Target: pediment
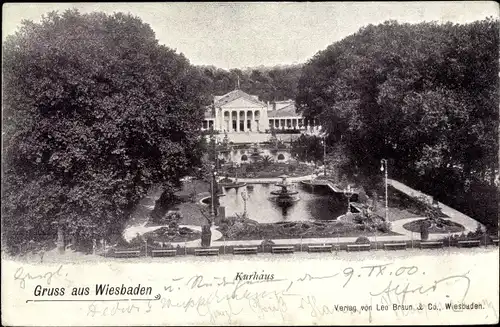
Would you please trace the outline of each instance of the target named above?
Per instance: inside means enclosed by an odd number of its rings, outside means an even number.
[[[264,106],[261,104],[259,104],[254,101],[249,100],[242,97],[240,97],[228,102],[221,106],[221,108],[226,109],[239,108],[261,108]]]

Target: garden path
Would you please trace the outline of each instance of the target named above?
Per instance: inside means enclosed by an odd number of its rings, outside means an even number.
[[[399,241],[420,240],[420,234],[408,230],[403,227],[404,224],[417,220],[426,218],[424,217],[411,217],[390,222],[392,225],[392,231],[402,235],[367,236],[370,241],[390,241],[395,242]],[[352,243],[356,241],[357,237],[330,237],[332,238],[278,239],[272,241],[277,245],[298,244],[302,243],[304,244],[313,243],[317,244],[326,243],[334,244],[345,243]],[[478,222],[472,218],[440,202],[438,203],[443,212],[453,221],[459,223],[465,227],[465,233],[477,230]],[[222,233],[216,230],[217,226],[211,226],[212,233],[211,240],[212,246],[257,246],[261,244],[262,240],[222,240]],[[146,221],[136,221],[136,224],[129,225],[123,232],[123,237],[128,241],[132,240],[137,234],[141,235],[148,232],[152,231],[165,226],[146,226]],[[400,191],[411,196],[420,196],[429,197],[429,196],[402,183],[388,178],[388,183]],[[459,235],[463,232],[455,233],[435,233],[429,234],[429,240],[433,240],[442,239],[455,234]],[[171,245],[184,245],[188,247],[197,247],[201,246],[201,239],[197,239],[189,242],[172,242]],[[191,225],[180,225],[180,227],[186,227],[197,231],[201,231],[201,226]],[[310,179],[312,176],[295,177],[294,181]],[[279,181],[279,178],[267,178],[265,179],[258,179],[272,182]],[[143,204],[148,210],[152,210],[152,206],[149,202],[148,204]],[[154,195],[149,197],[149,200],[154,199]],[[239,179],[242,181],[247,179]],[[249,181],[254,179],[248,179]]]
[[[280,182],[282,179],[278,177],[272,178],[242,178],[238,177],[238,181],[240,182],[255,183],[269,183]],[[292,177],[288,177],[289,182],[294,182],[301,181],[310,180],[312,179],[314,175],[306,175],[304,176]],[[229,176],[229,178],[235,178],[235,176]]]
[[[444,214],[446,214],[451,220],[460,224],[465,228],[466,232],[471,231],[475,231],[479,223],[482,229],[485,226],[474,219],[438,201],[439,206]],[[414,189],[402,183],[392,179],[388,179],[388,183],[395,188],[404,193],[411,196],[416,197],[422,196],[431,199],[429,195]],[[403,223],[410,222],[408,220]]]

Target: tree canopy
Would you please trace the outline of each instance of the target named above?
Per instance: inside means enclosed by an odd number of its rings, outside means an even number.
[[[301,75],[302,65],[293,65],[289,66],[284,66],[249,68],[244,70],[236,69],[232,69],[228,71],[211,66],[203,66],[199,67],[200,71],[211,81],[209,89],[211,94],[216,95],[222,95],[231,91],[238,87],[238,79],[240,89],[252,95],[258,95],[261,101],[277,101],[290,99],[294,99],[296,95],[298,82]]]
[[[498,122],[499,26],[498,21],[489,19],[462,25],[449,23],[440,25],[435,23],[405,24],[389,21],[377,26],[370,25],[317,53],[303,68],[303,74],[299,82],[296,102],[306,116],[319,118],[329,132],[333,139],[346,145],[352,159],[351,165],[364,168],[368,174],[375,174],[379,167],[381,158],[389,158],[392,176],[399,177],[412,176],[413,181],[420,179],[428,182],[427,187],[436,192],[451,193],[466,189],[466,184],[475,181],[493,186],[493,181],[498,165],[495,149],[498,149]],[[481,214],[494,215],[493,211]]]
[[[74,10],[69,10],[61,14],[53,12],[44,17],[40,24],[25,20],[16,35],[9,36],[3,45],[4,104],[3,109],[3,231],[7,245],[12,248],[28,241],[55,235],[56,226],[64,228],[66,233],[86,238],[102,236],[121,226],[131,208],[155,185],[167,190],[175,187],[178,182],[201,157],[199,146],[199,127],[203,118],[203,107],[210,100],[205,92],[210,82],[181,55],[158,43],[151,28],[136,17],[119,13],[108,15],[102,13],[82,14]]]

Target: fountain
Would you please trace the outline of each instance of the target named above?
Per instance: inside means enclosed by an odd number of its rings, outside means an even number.
[[[257,142],[258,143],[254,143],[253,147],[253,151],[250,154],[251,157],[259,157],[263,151],[260,150],[259,143]]]
[[[283,206],[290,206],[295,202],[299,200],[300,199],[294,195],[298,195],[298,191],[293,190],[289,190],[289,187],[293,185],[287,181],[287,177],[289,176],[283,175],[279,177],[283,180],[281,182],[276,184],[276,186],[280,187],[281,189],[276,191],[272,191],[270,192],[271,194],[276,196],[276,199],[275,197],[277,203]]]

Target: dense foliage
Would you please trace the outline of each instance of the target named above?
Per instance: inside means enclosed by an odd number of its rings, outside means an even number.
[[[306,135],[302,134],[297,140],[292,143],[292,147],[291,152],[298,160],[308,162],[316,162],[323,161],[324,154],[323,143],[323,139],[317,136],[313,135]]]
[[[222,95],[231,91],[239,87],[243,91],[253,95],[258,95],[261,101],[278,101],[290,99],[294,99],[296,95],[298,82],[301,75],[302,65],[292,65],[290,66],[279,66],[268,68],[261,67],[242,70],[238,69],[232,69],[228,71],[211,66],[199,67],[200,71],[211,81],[209,89],[210,93],[214,95]]]
[[[448,202],[460,203],[460,208],[482,220],[496,225],[496,194],[494,179],[498,169],[496,153],[498,149],[498,122],[499,22],[488,19],[464,25],[425,23],[410,25],[391,21],[377,26],[370,25],[315,55],[304,67],[298,88],[297,103],[306,116],[319,118],[330,133],[331,139],[345,146],[353,167],[359,167],[368,175],[377,174],[381,158],[389,158],[389,173]],[[480,194],[472,194],[473,187],[484,191]]]
[[[120,229],[130,209],[154,186],[162,187],[168,192],[178,185],[178,180],[200,159],[198,127],[203,117],[203,106],[210,100],[201,93],[208,85],[208,81],[183,56],[164,46],[159,45],[151,28],[136,17],[122,14],[106,15],[101,13],[81,14],[77,11],[67,11],[62,14],[50,13],[39,23],[24,21],[19,31],[3,43],[3,180],[2,207],[4,240],[11,250],[17,250],[27,241],[55,237],[57,228],[64,229],[65,234],[85,239],[101,237]]]

